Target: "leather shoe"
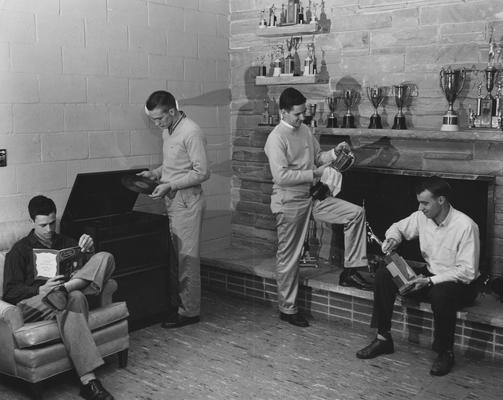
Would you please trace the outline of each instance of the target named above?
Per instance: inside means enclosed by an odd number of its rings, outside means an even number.
[[[80,396],[87,400],[114,400],[114,397],[102,386],[101,382],[97,379],[93,379],[85,385],[81,384],[80,389]]]
[[[176,314],[175,316],[167,319],[163,322],[162,321],[161,327],[167,329],[180,327],[200,322],[200,318],[199,316],[189,317]]]
[[[298,313],[292,314],[288,314],[281,312],[280,313],[280,319],[289,323],[296,326],[303,327],[308,327],[309,325],[308,321],[300,314]]]
[[[68,301],[68,291],[64,285],[55,286],[48,294],[42,298],[42,302],[46,304],[49,307],[54,310],[61,311],[65,309]]]
[[[454,354],[452,350],[446,350],[448,351],[441,352],[434,361],[429,374],[436,376],[442,376],[448,374],[451,370],[454,364]]]
[[[375,337],[374,341],[364,348],[360,350],[356,353],[357,358],[364,359],[369,359],[374,358],[380,355],[386,354],[390,354],[394,352],[394,346],[392,338],[385,340],[381,340]]]
[[[341,273],[339,281],[339,285],[346,287],[355,287],[359,289],[366,290],[372,290],[374,286],[368,282],[356,271],[351,271],[350,269],[346,269]]]

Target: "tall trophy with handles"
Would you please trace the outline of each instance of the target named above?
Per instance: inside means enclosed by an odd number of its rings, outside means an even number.
[[[393,85],[393,92],[395,99],[396,104],[398,108],[398,112],[394,118],[394,123],[391,129],[398,129],[403,130],[407,129],[405,116],[403,113],[403,107],[407,105],[409,99],[411,94],[411,88],[407,85],[403,84]]]
[[[442,68],[440,71],[440,86],[448,102],[449,107],[446,113],[443,117],[443,121],[441,131],[458,131],[458,117],[456,112],[454,111],[453,106],[454,101],[462,90],[465,82],[466,74],[464,69],[452,69],[449,67],[446,69]]]
[[[360,99],[360,92],[354,89],[346,89],[343,94],[343,99],[347,109],[346,113],[343,117],[342,128],[355,128],[355,117],[351,112],[351,108],[357,104]]]
[[[368,128],[371,129],[381,129],[383,128],[380,115],[378,113],[378,107],[381,105],[385,98],[386,92],[386,87],[380,87],[374,86],[376,87],[366,87],[367,95],[368,99],[372,104],[374,108],[374,114],[370,118],[370,122]]]
[[[336,106],[337,104],[337,100],[338,100],[336,95],[333,91],[331,95],[332,96],[326,97],[326,102],[330,110],[330,113],[327,119],[327,128],[336,128],[338,127],[337,123],[337,119],[335,113]]]

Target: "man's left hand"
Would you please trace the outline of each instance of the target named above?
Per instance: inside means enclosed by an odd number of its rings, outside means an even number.
[[[410,282],[415,284],[415,290],[417,290],[430,286],[430,278],[428,277],[418,277],[412,281]]]
[[[90,252],[94,251],[94,243],[92,237],[86,234],[83,234],[80,238],[78,244],[81,249],[82,252]]]
[[[335,147],[335,151],[337,152],[345,150],[346,151],[351,151],[351,149],[348,143],[344,141],[340,143]]]
[[[168,183],[163,183],[156,186],[156,187],[150,196],[151,198],[156,200],[159,199],[164,198],[162,197],[167,196],[171,198],[171,194],[174,192],[170,184]]]

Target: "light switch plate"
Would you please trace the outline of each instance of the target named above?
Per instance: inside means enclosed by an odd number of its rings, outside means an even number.
[[[0,149],[0,167],[4,167],[7,166],[7,150],[5,149]]]

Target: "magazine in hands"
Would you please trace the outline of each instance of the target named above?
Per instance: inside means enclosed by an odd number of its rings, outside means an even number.
[[[76,246],[58,250],[48,249],[33,249],[33,261],[37,272],[36,277],[42,279],[48,279],[58,275],[64,275],[65,281],[69,280],[74,273],[84,265],[84,254],[79,246]]]
[[[385,256],[386,263],[387,263],[386,267],[391,274],[394,282],[397,286],[400,294],[403,295],[410,293],[416,290],[416,284],[412,282],[417,278],[423,275],[417,275],[404,259],[397,253],[393,251]],[[373,240],[375,242],[382,248],[382,241],[375,236],[369,224],[367,222],[367,233],[369,240]]]

